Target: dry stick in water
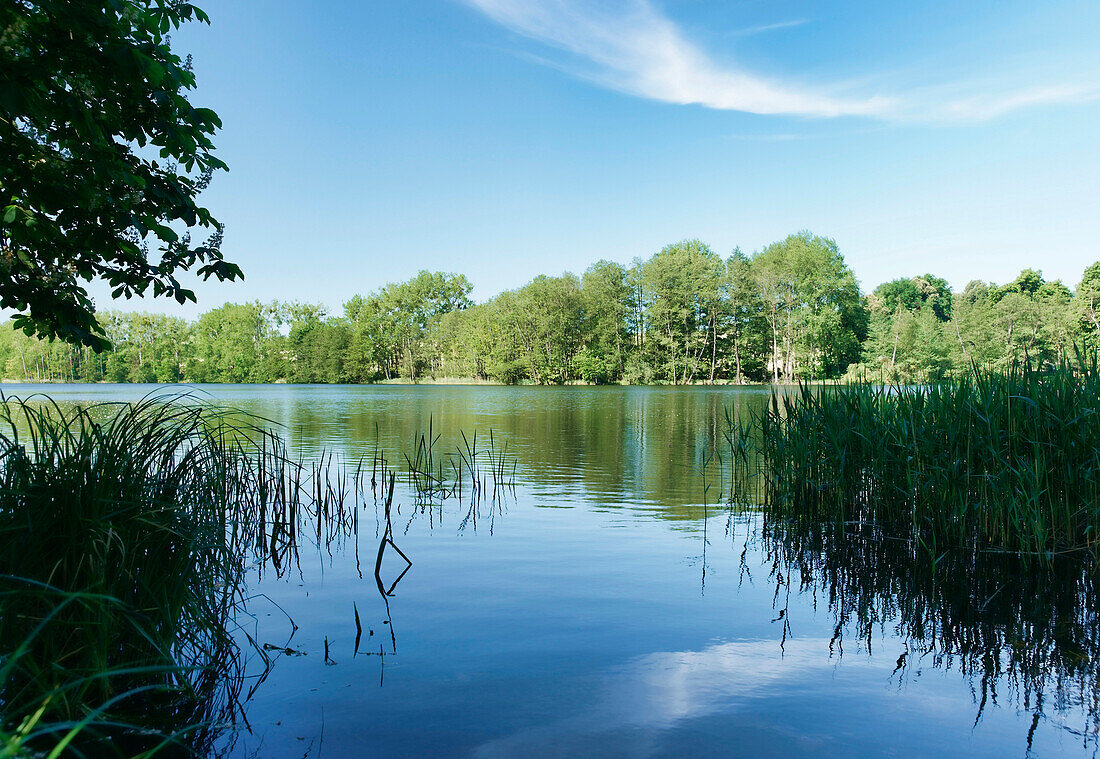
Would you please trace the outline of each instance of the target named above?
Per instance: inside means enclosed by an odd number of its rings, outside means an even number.
[[[353,601],[353,609],[356,628],[356,636],[354,645],[353,658],[357,656],[360,644],[362,632],[362,628],[357,607]]]

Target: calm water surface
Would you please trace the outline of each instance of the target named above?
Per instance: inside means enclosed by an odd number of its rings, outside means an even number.
[[[1091,574],[1072,571],[1028,585],[1006,567],[965,561],[924,581],[926,566],[902,549],[817,535],[785,535],[756,516],[717,505],[723,481],[717,460],[703,478],[701,463],[720,439],[725,407],[740,414],[764,402],[769,391],[756,389],[205,386],[212,399],[264,416],[282,428],[291,447],[308,457],[328,449],[352,461],[382,448],[395,463],[429,425],[440,435],[437,452],[455,450],[464,431],[486,446],[488,433],[516,464],[515,485],[471,509],[468,499],[421,506],[399,479],[392,517],[395,544],[414,562],[385,604],[372,573],[384,517],[370,497],[361,511],[358,535],[304,548],[289,572],[258,565],[250,576],[251,618],[241,620],[255,640],[303,654],[273,654],[274,665],[244,707],[251,729],[238,733],[232,756],[508,757],[1093,756],[1096,752],[1096,620]],[[44,390],[60,401],[132,400],[158,388],[147,386],[3,386],[8,395]],[[388,549],[381,573],[387,584],[399,576],[405,562]],[[354,606],[362,619],[363,639],[356,655]],[[264,667],[256,655],[250,665],[253,685]]]

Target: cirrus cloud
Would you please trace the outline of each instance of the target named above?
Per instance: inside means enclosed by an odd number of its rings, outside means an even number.
[[[1022,108],[1044,105],[1080,103],[1100,98],[1100,87],[1074,84],[1033,85],[1021,88],[937,98],[912,91],[905,95],[854,94],[845,86],[812,87],[771,78],[714,59],[647,0],[463,0],[489,18],[516,33],[564,52],[568,60],[546,62],[611,89],[661,102],[759,114],[819,117],[860,116],[899,121],[982,121]],[[797,26],[806,20],[751,27],[746,33]]]

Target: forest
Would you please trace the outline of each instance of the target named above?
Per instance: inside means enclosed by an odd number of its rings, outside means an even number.
[[[833,240],[801,231],[748,256],[737,248],[725,259],[700,240],[679,241],[628,267],[601,259],[580,275],[539,276],[519,289],[503,292],[482,304],[471,301],[472,284],[461,274],[421,271],[415,278],[348,299],[339,315],[309,303],[228,303],[189,321],[169,315],[104,311],[98,315],[112,346],[105,351],[27,336],[10,322],[0,327],[0,372],[6,380],[52,382],[370,383],[384,381],[472,380],[516,384],[612,383],[655,384],[790,382],[835,379],[905,382],[932,382],[975,367],[1001,368],[1025,357],[1041,364],[1059,360],[1100,333],[1100,261],[1086,269],[1075,291],[1028,268],[1006,285],[972,280],[962,292],[952,292],[946,280],[931,274],[898,278],[864,294]]]

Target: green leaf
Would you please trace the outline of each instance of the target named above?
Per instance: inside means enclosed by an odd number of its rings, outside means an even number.
[[[164,67],[155,60],[150,60],[146,68],[146,75],[150,83],[154,86],[159,86],[164,79],[166,71]]]

